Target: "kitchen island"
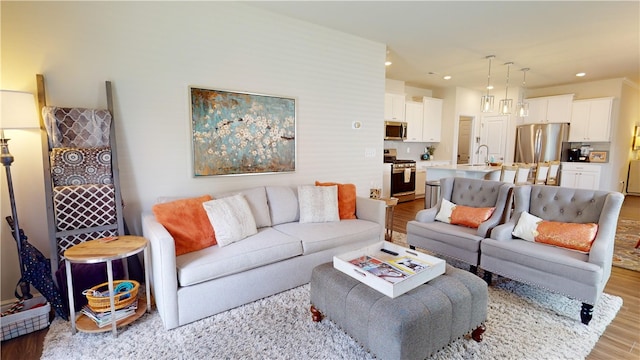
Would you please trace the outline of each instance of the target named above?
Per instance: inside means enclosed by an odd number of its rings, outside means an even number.
[[[499,180],[500,176],[501,166],[491,166],[483,164],[457,164],[453,165],[445,165],[429,167],[425,167],[426,171],[426,181],[430,181],[437,180],[448,177],[482,178],[492,180]]]

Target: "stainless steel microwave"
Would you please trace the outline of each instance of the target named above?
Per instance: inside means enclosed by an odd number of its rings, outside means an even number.
[[[384,140],[406,140],[407,134],[407,122],[385,121],[385,133]]]

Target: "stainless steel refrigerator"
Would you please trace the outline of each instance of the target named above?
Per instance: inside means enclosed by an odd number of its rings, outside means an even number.
[[[537,163],[538,162],[561,160],[563,153],[563,143],[567,141],[569,132],[569,123],[546,123],[544,124],[530,124],[518,126],[516,130],[515,155],[515,162]]]

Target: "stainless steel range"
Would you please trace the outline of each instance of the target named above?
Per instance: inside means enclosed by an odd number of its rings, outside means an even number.
[[[397,159],[397,149],[384,149],[384,162],[390,164],[391,168],[390,191],[390,195],[399,199],[398,201],[401,202],[411,201],[415,199],[416,173],[416,161],[410,160]]]

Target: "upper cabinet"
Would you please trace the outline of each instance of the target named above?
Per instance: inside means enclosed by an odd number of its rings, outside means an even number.
[[[574,101],[570,125],[569,142],[610,142],[610,137],[611,117],[613,98],[609,97],[606,98],[600,98]]]
[[[422,137],[424,142],[441,142],[442,114],[443,100],[435,98],[423,97],[423,124]]]
[[[407,123],[407,138],[404,142],[440,142],[441,137],[442,109],[442,100],[428,97],[424,97],[422,102],[412,101],[407,101],[405,107],[406,111],[405,116],[405,120]]]
[[[393,94],[387,93],[385,95],[384,120],[401,121],[405,121],[405,96],[401,94]]]
[[[534,123],[570,123],[572,110],[573,94],[567,94],[565,95],[552,96],[526,99],[529,104],[529,115],[523,119],[523,123],[527,124]]]
[[[405,120],[407,123],[407,133],[406,142],[422,142],[423,124],[423,103],[419,102],[411,101],[407,101],[405,104]]]

